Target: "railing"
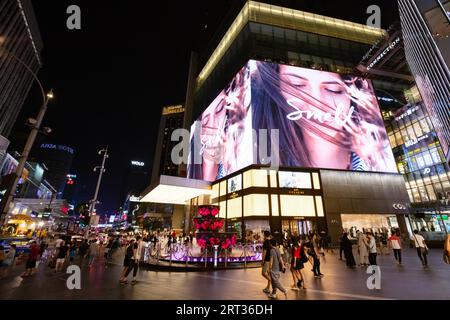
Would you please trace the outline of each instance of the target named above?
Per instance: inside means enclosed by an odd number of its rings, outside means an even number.
[[[211,266],[218,267],[223,267],[227,268],[231,265],[235,266],[240,264],[246,268],[249,263],[261,261],[262,255],[262,243],[252,244],[247,244],[237,243],[233,246],[226,248],[219,247],[213,248],[203,249],[190,243],[186,243],[163,244],[157,241],[156,246],[153,242],[144,249],[143,258],[143,262],[154,265],[160,265],[167,262],[169,266],[175,265],[182,266],[194,265],[197,267],[202,267],[207,268]],[[217,254],[213,251],[217,249]]]

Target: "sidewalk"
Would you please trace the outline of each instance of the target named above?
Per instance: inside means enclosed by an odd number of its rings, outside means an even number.
[[[96,261],[92,267],[82,266],[81,290],[68,290],[66,286],[67,275],[63,272],[54,274],[54,269],[41,265],[36,275],[24,279],[19,276],[25,266],[18,266],[9,278],[0,281],[0,299],[85,299],[89,300],[102,299],[126,299],[215,300],[266,300],[267,296],[262,291],[265,285],[260,268],[203,272],[168,272],[140,270],[138,274],[138,284],[134,286],[128,285],[120,285],[118,281],[121,272],[122,252],[114,259],[114,263],[105,268],[103,258]],[[368,290],[366,283],[370,274],[366,274],[366,268],[347,269],[344,261],[339,261],[339,252],[334,249],[334,254],[328,253],[322,261],[321,269],[325,277],[321,279],[314,279],[310,264],[305,264],[306,285],[308,289],[297,292],[289,290],[288,300],[361,299],[375,300],[384,299],[450,299],[450,266],[442,262],[442,250],[430,249],[429,268],[423,268],[414,249],[406,248],[403,253],[403,266],[396,265],[393,254],[378,257],[378,262],[381,269],[381,290]],[[288,290],[293,281],[289,271],[280,278],[282,283]],[[285,299],[279,294],[279,300]]]

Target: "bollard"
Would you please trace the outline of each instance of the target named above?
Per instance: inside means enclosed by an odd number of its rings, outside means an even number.
[[[218,245],[214,245],[214,268],[217,268],[218,254],[218,247],[219,247]]]
[[[207,249],[205,246],[205,270],[207,267]]]
[[[186,263],[186,267],[188,266],[189,258],[189,250],[190,252],[189,247],[189,245],[188,245],[186,246],[185,247],[185,251]]]
[[[172,264],[172,260],[173,248],[173,244],[171,244],[169,248],[170,254],[170,259],[169,266],[173,265]]]

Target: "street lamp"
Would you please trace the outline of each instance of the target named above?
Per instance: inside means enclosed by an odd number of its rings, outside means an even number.
[[[43,103],[36,118],[37,119],[30,119],[29,123],[31,128],[26,144],[20,157],[18,165],[14,174],[14,178],[12,183],[3,197],[1,209],[2,209],[1,225],[3,225],[9,212],[9,206],[13,199],[14,194],[18,184],[19,179],[22,175],[23,170],[39,130],[47,108],[48,103],[54,96],[52,88],[47,94],[36,74],[26,63],[4,48],[0,48],[1,50],[14,59],[27,69],[27,70],[33,77],[39,86],[43,99]]]

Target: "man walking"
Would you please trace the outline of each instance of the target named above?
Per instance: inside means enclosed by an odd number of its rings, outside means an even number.
[[[368,232],[366,233],[368,240],[369,257],[369,261],[370,265],[377,265],[376,259],[377,257],[377,250],[376,241],[372,233],[370,232]]]
[[[413,231],[413,235],[410,239],[414,241],[414,245],[417,251],[418,256],[424,266],[428,266],[427,256],[428,252],[428,248],[423,237],[423,236],[418,233],[418,229]]]
[[[271,283],[270,269],[271,253],[271,247],[270,242],[271,236],[270,232],[266,230],[264,233],[263,251],[262,256],[262,275],[267,281],[267,285],[263,290],[263,292],[269,294],[271,293],[270,289]]]

